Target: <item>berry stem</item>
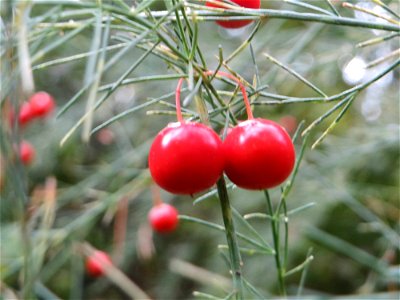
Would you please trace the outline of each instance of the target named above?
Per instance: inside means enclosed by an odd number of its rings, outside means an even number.
[[[278,278],[279,290],[281,296],[286,297],[285,279],[284,274],[285,276],[285,270],[282,264],[282,256],[280,242],[279,217],[280,209],[274,212],[271,199],[268,190],[263,190],[266,198],[267,205],[271,218],[271,227],[274,245],[275,255],[275,261],[278,274]]]
[[[155,206],[159,205],[163,203],[162,198],[161,200],[160,190],[157,185],[153,185],[151,189],[152,194],[153,206]],[[181,122],[182,122],[182,118],[180,121],[178,117],[178,121]]]
[[[246,90],[243,84],[240,79],[229,73],[223,72],[224,71],[219,71],[218,70],[217,75],[229,78],[230,79],[235,81],[239,86],[241,90],[246,109],[247,115],[248,115],[248,119],[252,119],[254,118],[253,115],[251,108],[251,106],[247,95]],[[206,75],[212,75],[216,72],[210,70],[203,73]]]
[[[218,193],[220,201],[223,218],[228,246],[229,253],[230,257],[231,267],[232,274],[234,287],[236,291],[236,300],[243,300],[243,285],[242,281],[241,260],[240,253],[233,221],[232,213],[225,181],[222,175],[221,178],[217,181],[217,185]]]
[[[176,88],[175,101],[176,99],[176,110],[177,118],[178,122],[183,123],[184,121],[182,116],[180,100],[181,90],[181,88],[184,78],[180,78],[178,82],[178,84]]]
[[[247,115],[249,120],[254,119],[254,118],[251,107],[250,102],[247,95],[246,90],[243,84],[240,79],[231,74],[221,71],[217,71],[217,75],[228,78],[235,81],[239,86],[240,87],[243,98],[245,104]],[[176,110],[177,118],[178,122],[183,123],[184,121],[182,116],[180,100],[181,90],[181,88],[184,78],[180,78],[178,82],[178,84],[176,88],[175,98],[176,104]],[[214,75],[215,71],[209,70],[210,71],[205,71],[203,74],[207,76]]]

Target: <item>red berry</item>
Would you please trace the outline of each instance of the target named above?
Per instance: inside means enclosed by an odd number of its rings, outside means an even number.
[[[158,133],[150,149],[148,162],[151,174],[155,182],[164,189],[172,193],[179,194],[193,194],[209,188],[214,185],[222,174],[224,165],[224,159],[222,149],[222,143],[218,135],[210,128],[200,123],[188,122],[176,122],[170,124]]]
[[[23,164],[26,165],[27,165],[31,164],[34,159],[35,155],[35,150],[33,146],[28,142],[26,141],[22,141],[19,148],[19,152],[20,158]]]
[[[86,263],[86,269],[89,275],[93,276],[94,277],[98,277],[104,275],[104,266],[111,265],[112,265],[112,263],[111,259],[108,254],[102,251],[96,250],[95,250],[93,254],[89,257],[87,258]]]
[[[292,142],[286,131],[278,124],[272,121],[258,118],[248,120],[241,123],[232,129],[225,139],[223,146],[225,158],[225,172],[232,182],[238,186],[243,188],[255,190],[271,188],[280,184],[289,176],[293,169],[295,162],[295,150]]]
[[[174,231],[178,224],[178,211],[171,205],[165,203],[161,203],[154,206],[149,212],[148,217],[150,223],[154,231],[161,233],[166,233]]]
[[[45,92],[36,92],[29,100],[31,106],[33,117],[43,118],[54,110],[55,104],[54,100],[52,96]]]
[[[31,105],[29,102],[24,102],[20,108],[18,119],[18,121],[20,125],[24,125],[30,122],[34,117]]]
[[[247,25],[254,21],[251,20],[229,20],[225,21],[216,21],[216,23],[225,28],[239,28]],[[260,7],[260,0],[230,0],[233,2],[242,7],[246,8],[255,9],[259,9]],[[210,2],[206,2],[206,6],[213,7],[223,8],[223,6],[220,6]],[[218,0],[216,1],[220,1],[222,0]]]

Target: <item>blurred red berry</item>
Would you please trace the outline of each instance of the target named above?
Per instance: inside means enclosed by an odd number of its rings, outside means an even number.
[[[216,21],[216,23],[222,27],[227,28],[239,28],[247,25],[253,22],[252,20],[227,20],[225,21]],[[242,7],[246,8],[255,9],[259,9],[261,4],[259,0],[230,0],[233,2]],[[211,7],[223,8],[223,7],[216,4],[210,2],[206,2],[206,6]],[[221,0],[217,0],[220,1],[221,3]]]
[[[55,107],[55,103],[53,97],[49,94],[45,92],[36,92],[29,100],[29,102],[31,106],[33,116],[35,117],[42,118],[46,116],[51,113],[54,109]]]
[[[165,203],[161,203],[154,206],[149,212],[148,217],[150,223],[154,231],[161,233],[166,233],[171,232],[175,230],[177,226],[179,221],[178,216],[178,212],[174,206]]]
[[[105,266],[113,265],[111,259],[108,254],[104,252],[99,250],[95,250],[91,256],[87,258],[86,263],[86,269],[89,275],[93,277],[98,277],[103,276],[105,272],[104,273]]]
[[[99,142],[104,145],[110,145],[114,142],[115,136],[112,130],[111,130],[107,128],[103,128],[105,129],[101,129],[97,134],[96,137]]]
[[[32,163],[35,157],[35,150],[33,146],[28,142],[26,141],[22,141],[19,148],[19,152],[20,158],[22,162],[24,165],[28,165]]]
[[[25,125],[31,121],[34,117],[31,104],[30,102],[24,102],[20,108],[18,119],[19,124],[21,125]]]

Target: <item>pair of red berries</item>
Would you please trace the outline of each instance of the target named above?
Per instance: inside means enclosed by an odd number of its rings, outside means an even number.
[[[177,194],[193,194],[207,189],[214,185],[224,171],[229,179],[238,186],[246,189],[257,190],[272,188],[282,183],[289,176],[293,169],[295,161],[295,150],[290,137],[282,126],[272,121],[253,117],[250,104],[244,87],[240,80],[230,74],[218,71],[218,75],[227,77],[238,82],[242,92],[249,119],[230,129],[223,143],[219,136],[210,128],[200,123],[188,122],[183,120],[180,107],[180,91],[183,79],[179,81],[176,92],[176,106],[178,122],[168,124],[156,137],[150,149],[149,156],[149,168],[154,181],[165,190]],[[204,75],[212,75],[213,71],[207,71]]]
[[[23,103],[20,109],[18,117],[18,121],[20,125],[25,125],[31,121],[36,118],[43,118],[50,114],[54,110],[55,106],[55,102],[52,96],[45,92],[38,92],[30,97],[28,101]]]
[[[229,20],[223,21],[218,20],[216,23],[221,26],[225,28],[239,28],[247,25],[251,23],[253,21],[251,20]],[[261,5],[260,4],[261,0],[230,0],[233,2],[242,7],[246,8],[255,9],[259,9]],[[223,5],[219,5],[215,3],[210,2],[206,2],[206,6],[211,7],[219,8],[223,8]],[[221,0],[216,1],[221,2]]]
[[[30,97],[28,101],[23,103],[20,109],[18,117],[18,121],[21,126],[25,125],[31,121],[36,118],[43,118],[50,114],[54,110],[55,104],[54,100],[52,96],[45,92],[38,92]],[[28,165],[32,163],[35,157],[35,150],[33,146],[27,141],[23,140],[19,146],[19,150],[18,150],[21,161],[24,165]],[[11,121],[13,121],[13,114],[11,114]]]

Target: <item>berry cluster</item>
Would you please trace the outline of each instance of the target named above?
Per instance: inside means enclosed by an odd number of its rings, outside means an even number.
[[[158,134],[150,148],[149,157],[149,166],[150,172],[155,182],[164,189],[174,194],[193,194],[211,188],[225,171],[229,179],[239,187],[252,190],[258,190],[272,188],[277,186],[287,179],[293,169],[295,161],[295,150],[290,137],[283,127],[273,121],[259,118],[254,118],[251,109],[249,101],[244,87],[240,80],[230,74],[223,72],[217,72],[218,76],[224,76],[236,81],[241,89],[249,118],[229,130],[226,139],[222,142],[218,135],[210,128],[202,124],[184,121],[180,109],[180,90],[183,79],[179,81],[176,93],[176,105],[178,122],[171,123]],[[204,75],[212,75],[213,71],[207,71]]]
[[[55,107],[55,103],[53,97],[49,94],[45,92],[37,92],[29,98],[29,100],[21,105],[17,120],[20,126],[24,126],[31,122],[32,120],[37,119],[43,119],[53,111]],[[28,165],[32,163],[35,157],[35,150],[33,146],[27,141],[23,140],[19,146],[19,150],[18,150],[21,161],[24,165]],[[11,123],[15,122],[14,121],[14,113],[11,113],[10,118]]]
[[[282,126],[270,120],[254,118],[245,88],[238,78],[228,73],[219,71],[216,75],[227,77],[237,82],[242,92],[247,111],[248,119],[229,129],[224,141],[210,128],[202,124],[185,121],[182,116],[180,105],[180,91],[184,79],[179,80],[176,91],[176,109],[178,122],[171,123],[158,133],[151,146],[148,160],[150,172],[155,182],[164,189],[172,193],[190,195],[207,189],[214,185],[224,172],[233,183],[242,188],[253,190],[269,189],[277,186],[287,179],[293,169],[295,162],[295,149],[290,137]],[[163,233],[172,231],[176,228],[178,221],[178,213],[173,206],[158,201],[151,210],[148,216],[151,225],[154,230]],[[213,75],[214,71],[206,71],[204,75]]]
[[[237,81],[242,91],[248,114],[248,120],[229,130],[227,137],[223,143],[215,131],[203,124],[185,121],[182,116],[180,105],[180,95],[183,79],[179,80],[176,90],[176,102],[177,122],[171,123],[158,133],[150,149],[148,161],[150,172],[155,182],[164,189],[172,193],[192,195],[212,187],[222,175],[224,171],[233,182],[240,187],[251,189],[264,189],[276,186],[283,182],[289,175],[293,169],[295,157],[294,148],[290,138],[284,129],[273,121],[253,118],[245,88],[237,78],[224,72],[218,72],[218,74]],[[148,215],[148,219],[154,231],[161,233],[167,233],[176,229],[178,222],[178,212],[173,206],[163,203],[158,197]],[[216,23],[225,28],[239,28],[249,24],[253,20],[225,20]],[[236,4],[245,8],[254,9],[260,9],[260,0],[230,0]],[[232,8],[221,1],[207,1],[205,6],[217,8]],[[213,76],[213,72],[209,71],[204,74]]]

